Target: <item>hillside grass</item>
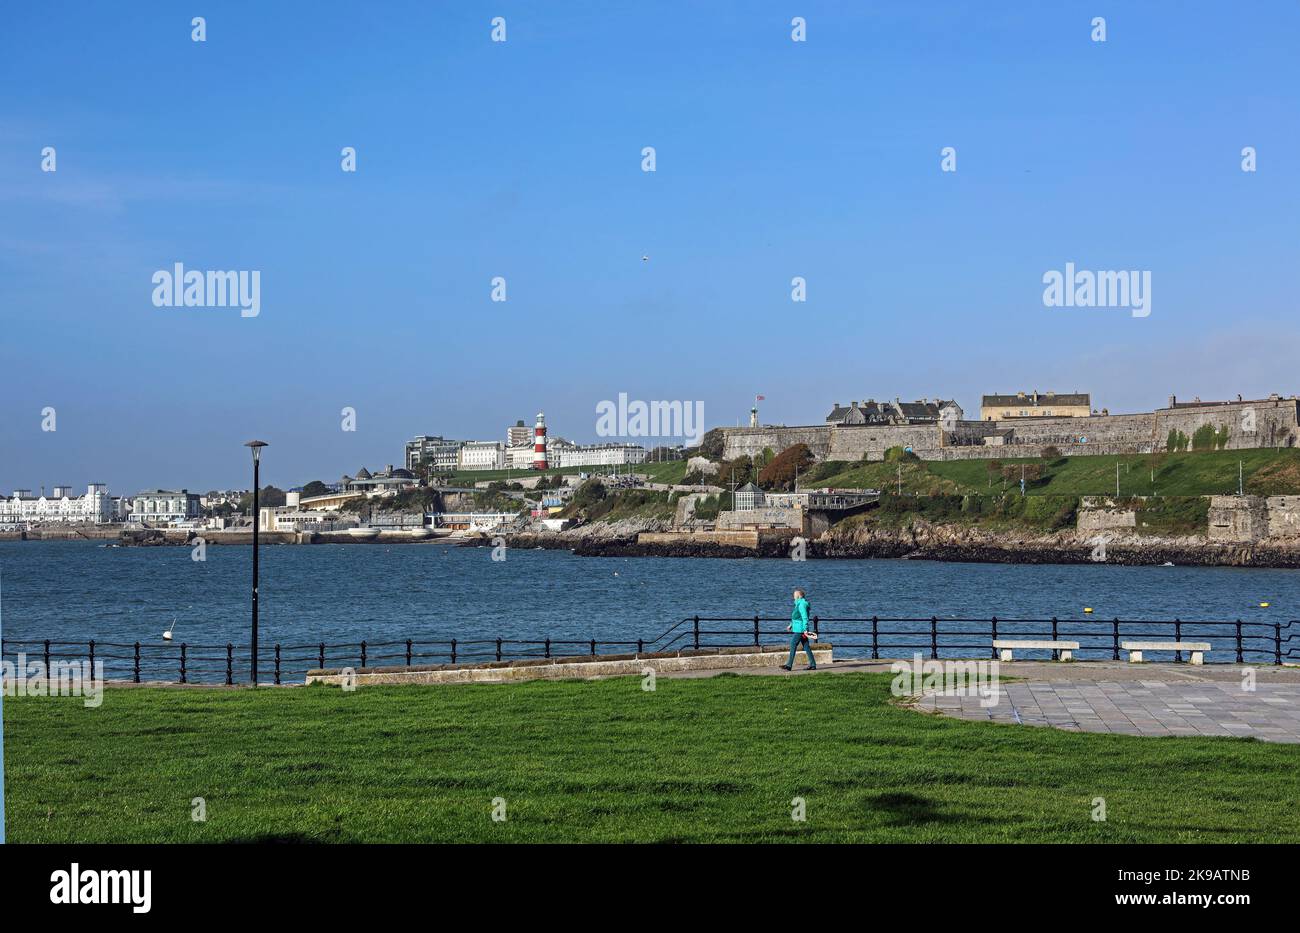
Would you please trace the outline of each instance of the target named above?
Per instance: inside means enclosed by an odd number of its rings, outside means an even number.
[[[110,688],[98,710],[70,698],[7,698],[4,703],[9,842],[18,843],[157,842],[1189,842],[1300,842],[1300,746],[1214,738],[1145,738],[952,720],[894,706],[888,674],[835,674],[791,678],[726,675],[701,679],[658,679],[656,691],[643,692],[640,678],[466,686],[261,689]],[[806,800],[806,822],[791,820],[792,797]],[[206,822],[190,819],[196,797],[206,801]],[[1090,818],[1096,797],[1106,800],[1106,821]],[[505,800],[506,821],[492,821],[493,800]]]
[[[1237,493],[1239,461],[1242,465],[1245,493],[1259,495],[1300,495],[1300,450],[1197,451],[1162,455],[1154,461],[1150,455],[1067,457],[1049,463],[1037,458],[1001,458],[1002,465],[1043,464],[1046,476],[1026,489],[1026,495],[1114,496],[1116,492],[1116,462],[1120,465],[1120,496],[1196,496]],[[902,467],[902,491],[922,495],[965,493],[988,495],[1018,490],[1018,482],[996,478],[990,483],[986,460],[903,462]],[[846,463],[841,471],[810,478],[809,485],[897,490],[898,467],[897,463]]]

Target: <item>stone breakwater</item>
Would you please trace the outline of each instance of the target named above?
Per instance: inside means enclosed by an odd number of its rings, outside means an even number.
[[[1104,551],[1098,548],[1098,536],[1071,531],[1046,534],[1006,532],[917,522],[907,529],[834,528],[820,537],[806,541],[807,559],[905,559],[979,563],[1163,565],[1300,568],[1300,546],[1263,543],[1250,544],[1213,542],[1202,536],[1161,537],[1135,534],[1106,534]],[[703,536],[682,535],[653,535],[649,541],[627,528],[613,534],[608,527],[585,526],[558,533],[525,533],[505,537],[507,547],[561,549],[583,556],[631,557],[636,556],[738,558],[790,558],[790,538],[758,536],[755,546],[723,544]],[[468,544],[490,545],[490,538]]]

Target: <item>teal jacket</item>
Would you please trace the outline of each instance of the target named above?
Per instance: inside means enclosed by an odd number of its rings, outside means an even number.
[[[801,597],[794,602],[791,619],[791,629],[793,633],[798,634],[807,631],[809,627],[808,602],[805,598]]]

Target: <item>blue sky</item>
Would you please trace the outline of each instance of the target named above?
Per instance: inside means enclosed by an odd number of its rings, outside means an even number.
[[[400,461],[403,442],[419,432],[497,440],[507,424],[545,410],[554,433],[595,441],[595,404],[613,398],[703,400],[708,424],[735,424],[761,392],[765,422],[818,422],[835,400],[953,395],[971,412],[983,391],[1084,390],[1113,412],[1149,409],[1174,394],[1207,398],[1298,391],[1295,270],[1300,249],[1300,3],[413,3],[202,3],[187,10],[167,3],[10,5],[0,35],[0,319],[4,333],[0,490],[104,480],[117,493],[153,486],[204,488],[248,485],[247,438],[268,439],[263,478],[282,487]],[[1151,270],[1152,313],[1042,306],[1042,275],[1070,261],[1082,268]],[[151,275],[178,262],[191,269],[260,270],[262,312],[153,307]],[[490,279],[505,276],[509,301],[490,302]],[[790,279],[807,278],[808,302],[790,302]],[[1240,171],[1242,146],[1258,149],[1258,172]],[[191,42],[191,16],[207,17],[207,42]],[[508,42],[490,42],[492,16],[506,17]],[[358,172],[340,171],[341,147],[357,148]],[[40,171],[42,147],[56,147],[58,172]],[[956,147],[958,171],[940,172],[942,147]],[[807,19],[807,43],[789,40],[794,15]],[[1107,42],[1090,41],[1091,19],[1106,16]],[[339,430],[342,407],[357,409],[357,432]],[[642,147],[657,148],[657,172],[641,172]],[[44,407],[56,408],[57,431],[40,430]]]

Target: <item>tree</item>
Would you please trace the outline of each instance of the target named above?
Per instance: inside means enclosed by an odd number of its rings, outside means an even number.
[[[305,485],[302,489],[301,496],[305,498],[327,494],[329,491],[326,485],[322,481],[314,480]]]
[[[762,469],[758,477],[758,484],[765,489],[788,490],[794,487],[798,474],[805,473],[814,461],[814,457],[806,444],[798,443],[784,450]]]
[[[725,439],[721,428],[714,428],[705,433],[699,446],[699,454],[713,460],[717,460],[723,458]]]
[[[1048,445],[1041,450],[1041,459],[1048,461],[1054,461],[1060,459],[1062,455],[1061,451],[1054,445]]]
[[[284,491],[271,485],[267,485],[259,491],[259,508],[282,507],[286,502],[286,496]],[[241,495],[239,506],[241,512],[249,512],[252,507],[252,492]]]

